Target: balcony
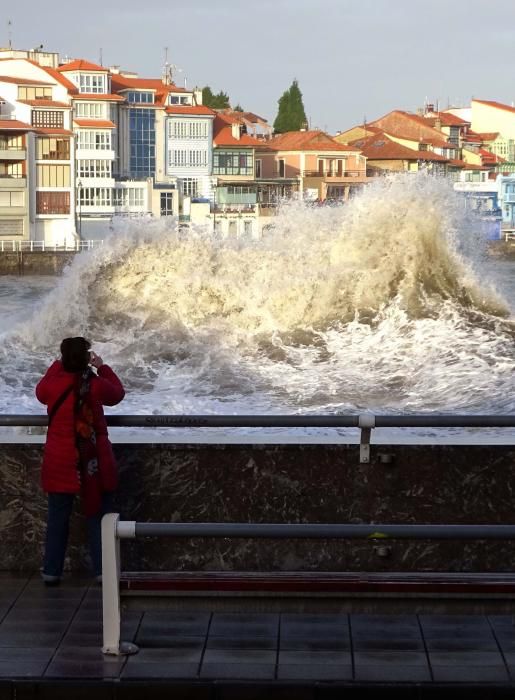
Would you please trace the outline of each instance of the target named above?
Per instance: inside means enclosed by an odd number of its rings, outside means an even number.
[[[26,149],[17,149],[5,148],[0,145],[0,161],[22,161],[26,159]]]
[[[26,188],[27,182],[26,177],[22,176],[16,176],[5,174],[0,174],[0,188],[5,189],[22,189]]]
[[[337,172],[328,172],[330,171],[321,172],[317,170],[306,170],[302,172],[302,176],[306,178],[318,178],[332,180],[338,180],[354,178],[366,178],[366,171],[362,169],[363,170],[346,170],[339,173]]]

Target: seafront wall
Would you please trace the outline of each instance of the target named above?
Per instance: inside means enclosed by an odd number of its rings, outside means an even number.
[[[123,518],[141,521],[397,523],[515,523],[515,446],[460,446],[436,445],[372,446],[371,464],[360,464],[358,445],[231,445],[121,444],[114,445],[122,475],[116,503]],[[434,541],[240,540],[218,539],[175,540],[165,538],[122,542],[123,570],[271,570],[342,571],[512,571],[515,567],[515,548],[512,542],[474,541],[462,542]],[[35,570],[40,566],[46,508],[45,499],[39,488],[39,466],[43,447],[38,444],[0,444],[0,569]],[[87,561],[84,519],[78,513],[73,519],[67,566],[73,570],[85,569]],[[383,463],[380,455],[392,455],[392,462]]]
[[[60,275],[66,265],[70,264],[77,252],[73,251],[31,251],[19,250],[21,251],[5,252],[0,252],[0,275]]]

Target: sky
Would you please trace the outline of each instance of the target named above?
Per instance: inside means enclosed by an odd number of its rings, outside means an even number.
[[[75,0],[18,0],[0,13],[0,46],[7,46],[10,37],[14,48],[30,49],[43,44],[44,49],[72,58],[83,58],[109,66],[114,64],[148,78],[161,76],[167,46],[169,61],[177,66],[175,83],[189,87],[209,85],[214,91],[227,91],[233,106],[237,104],[273,122],[277,112],[277,100],[295,78],[299,82],[310,127],[334,133],[377,118],[394,109],[415,110],[427,101],[441,107],[468,105],[471,97],[496,100],[510,104],[515,100],[515,0],[304,0],[262,0],[252,3],[241,0],[90,0],[86,3]]]

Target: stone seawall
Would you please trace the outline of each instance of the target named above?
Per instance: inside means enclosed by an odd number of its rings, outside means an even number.
[[[60,275],[65,267],[72,262],[76,254],[75,251],[28,251],[6,252],[5,251],[0,254],[0,275]]]
[[[400,523],[514,523],[515,448],[508,446],[456,446],[436,445],[374,446],[371,464],[360,464],[358,445],[171,445],[115,444],[122,478],[116,504],[123,518],[137,521]],[[122,542],[124,570],[265,570],[348,571],[512,571],[515,567],[515,548],[510,541],[430,541],[248,540],[210,539],[176,540],[164,538]],[[46,509],[45,499],[39,488],[39,465],[43,448],[38,445],[0,445],[0,569],[36,570],[40,565]],[[87,560],[84,519],[78,513],[73,519],[67,567],[75,570],[84,569]],[[394,455],[391,464],[380,463],[380,453]]]

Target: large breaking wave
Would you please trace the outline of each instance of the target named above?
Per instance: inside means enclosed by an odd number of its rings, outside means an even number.
[[[8,379],[1,374],[3,405],[12,411],[15,400],[23,396],[32,411],[32,386],[64,336],[79,334],[92,338],[95,348],[120,371],[130,391],[123,412],[216,412],[236,413],[375,410],[506,411],[514,406],[511,391],[515,357],[508,306],[485,276],[485,245],[476,222],[467,215],[462,198],[453,192],[451,183],[425,175],[403,175],[379,180],[342,207],[284,206],[266,235],[260,240],[216,240],[201,229],[185,235],[164,222],[126,223],[111,234],[102,248],[78,257],[30,317],[3,334],[2,361],[12,370]]]

